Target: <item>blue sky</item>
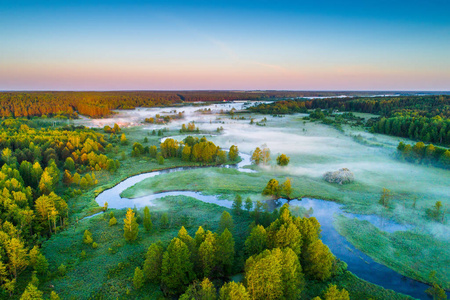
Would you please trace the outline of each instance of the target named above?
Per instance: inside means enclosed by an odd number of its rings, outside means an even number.
[[[450,2],[441,0],[427,1],[178,1],[0,1],[0,90],[68,90],[183,89],[280,89],[303,90],[450,90]]]

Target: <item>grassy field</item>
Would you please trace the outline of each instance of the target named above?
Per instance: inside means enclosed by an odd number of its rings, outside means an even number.
[[[401,270],[401,274],[425,282],[431,281],[430,275],[433,271],[440,270],[436,274],[436,280],[446,288],[450,290],[450,283],[448,280],[450,277],[450,253],[445,251],[447,244],[432,238],[428,235],[422,234],[418,231],[413,232],[409,231],[399,231],[392,233],[385,232],[380,230],[367,221],[361,221],[340,215],[335,219],[335,227],[340,234],[345,236],[354,246],[370,256],[376,261],[385,265],[394,270]]]

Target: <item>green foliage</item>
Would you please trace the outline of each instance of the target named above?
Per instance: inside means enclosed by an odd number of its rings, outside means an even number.
[[[239,215],[242,213],[242,198],[238,193],[234,199],[232,206],[233,213]]]
[[[65,276],[67,272],[67,269],[65,265],[63,264],[61,264],[58,268],[58,275],[61,276]]]
[[[229,160],[232,161],[236,161],[238,159],[239,155],[239,151],[237,146],[233,145],[232,145],[229,150],[228,155]]]
[[[214,286],[208,278],[205,278],[201,283],[195,282],[189,286],[185,293],[178,299],[182,300],[215,300],[217,299],[216,290]]]
[[[169,226],[169,215],[167,213],[163,213],[161,216],[160,223],[161,228],[167,229]]]
[[[219,294],[219,300],[250,300],[250,297],[245,287],[242,283],[237,283],[233,281],[226,283],[221,287]]]
[[[43,298],[43,294],[42,292],[38,290],[38,288],[31,283],[26,287],[26,288],[20,299],[23,300],[42,300]]]
[[[327,246],[323,244],[321,240],[316,240],[309,245],[306,249],[304,256],[305,257],[304,268],[305,274],[311,278],[324,281],[330,278],[334,259],[335,259]]]
[[[135,289],[139,289],[143,286],[144,282],[144,272],[138,267],[136,267],[134,274],[133,281],[133,285]]]
[[[151,219],[150,211],[148,207],[149,206],[145,206],[144,210],[144,214],[143,223],[145,230],[148,232],[152,230],[153,226]]]
[[[254,227],[253,227],[250,233],[245,242],[245,251],[248,256],[251,256],[256,255],[264,251],[267,247],[268,239],[266,230],[265,229],[262,225],[258,225]]]
[[[330,284],[328,288],[324,294],[324,300],[350,300],[349,294],[347,290],[343,289],[339,290],[336,285],[332,284]]]
[[[268,195],[272,196],[276,198],[280,196],[280,189],[278,181],[275,179],[271,179],[267,184],[262,193],[264,195]]]
[[[114,216],[110,218],[109,222],[109,226],[113,226],[117,224],[117,220]]]
[[[289,164],[290,158],[285,155],[286,154],[282,154],[278,156],[276,160],[277,161],[277,165],[282,166],[287,166]]]
[[[83,243],[88,244],[92,244],[93,242],[93,240],[92,233],[87,230],[84,231],[83,239]]]
[[[164,249],[159,243],[155,243],[150,246],[146,254],[146,258],[143,266],[143,270],[145,277],[145,279],[151,282],[158,282],[161,278],[162,262]]]
[[[253,202],[250,197],[247,197],[246,201],[245,199],[245,208],[249,213],[252,210],[253,206]]]
[[[162,290],[167,294],[180,294],[189,284],[194,277],[193,269],[193,265],[190,259],[191,255],[187,246],[187,245],[177,238],[174,238],[169,245],[166,252],[164,253],[162,262],[161,283]]]
[[[231,232],[233,232],[234,228],[234,222],[232,216],[226,211],[224,211],[221,216],[219,223],[218,233],[220,234],[221,233],[226,229],[227,229]]]

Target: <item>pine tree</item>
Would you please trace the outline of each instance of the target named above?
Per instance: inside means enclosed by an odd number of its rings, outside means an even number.
[[[43,293],[40,291],[39,291],[37,287],[30,283],[29,283],[21,297],[20,300],[42,300],[43,298]]]
[[[153,226],[151,219],[150,211],[148,207],[149,206],[145,206],[144,210],[144,214],[143,223],[145,230],[149,232],[150,231],[152,230]]]
[[[233,232],[234,228],[234,222],[231,215],[226,211],[224,211],[221,216],[219,223],[218,233],[221,234],[226,228],[231,232]]]
[[[85,230],[83,237],[83,243],[88,244],[92,244],[93,242],[93,240],[92,233],[91,233],[87,230]]]
[[[240,215],[242,211],[242,197],[240,195],[236,195],[235,199],[234,200],[232,205],[232,209],[234,214]]]
[[[305,274],[311,278],[318,280],[324,281],[331,277],[331,271],[334,259],[334,258],[328,247],[322,243],[320,239],[313,242],[308,246],[304,255],[304,268]]]
[[[136,221],[135,214],[131,208],[130,209],[129,207],[124,220],[124,238],[129,242],[136,240],[137,236],[138,236],[138,229],[139,231],[138,225]]]
[[[267,233],[264,227],[260,225],[256,225],[256,226],[252,228],[250,235],[247,238],[245,242],[245,251],[248,256],[252,256],[260,253],[267,249]]]
[[[201,262],[203,271],[203,277],[209,277],[212,275],[217,263],[217,259],[216,255],[217,249],[217,244],[215,235],[211,231],[207,231],[205,239],[202,243],[199,248],[199,258]]]
[[[187,245],[177,238],[174,238],[169,245],[166,252],[164,253],[162,262],[161,283],[161,287],[166,294],[178,294],[184,291],[194,277],[193,269],[193,265],[190,259],[190,253]]]
[[[245,201],[245,208],[249,213],[253,207],[253,202],[249,196]]]
[[[139,289],[143,286],[144,282],[144,272],[138,267],[136,267],[133,279],[133,285],[135,289]]]
[[[226,228],[223,232],[219,237],[217,243],[217,252],[216,257],[217,255],[218,264],[224,275],[228,275],[231,274],[234,260],[235,252],[235,242],[232,235],[228,229]]]
[[[153,243],[149,248],[146,254],[146,258],[144,262],[143,269],[144,274],[146,279],[152,282],[158,282],[161,278],[161,274],[162,262],[164,250],[160,243]]]
[[[242,283],[237,283],[233,281],[226,283],[221,287],[219,294],[219,300],[250,300],[250,297],[245,287]]]

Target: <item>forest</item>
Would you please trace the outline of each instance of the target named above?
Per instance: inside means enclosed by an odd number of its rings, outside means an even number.
[[[275,91],[157,91],[118,91],[116,92],[0,92],[0,117],[56,116],[74,118],[79,114],[97,118],[108,116],[112,114],[111,110],[118,109],[132,109],[136,107],[143,107],[166,106],[186,102],[217,102],[239,100],[258,100],[286,98],[286,99],[309,96],[331,96],[340,94],[336,92],[319,92]]]
[[[380,115],[380,117],[373,118],[367,121],[366,126],[371,128],[374,132],[408,138],[426,143],[433,143],[447,146],[450,145],[450,95],[427,95],[425,96],[373,97],[337,98],[305,100],[294,100],[280,101],[268,104],[262,104],[254,107],[250,107],[248,111],[270,114],[287,114],[305,112],[309,109],[319,109],[346,112],[360,112]]]

